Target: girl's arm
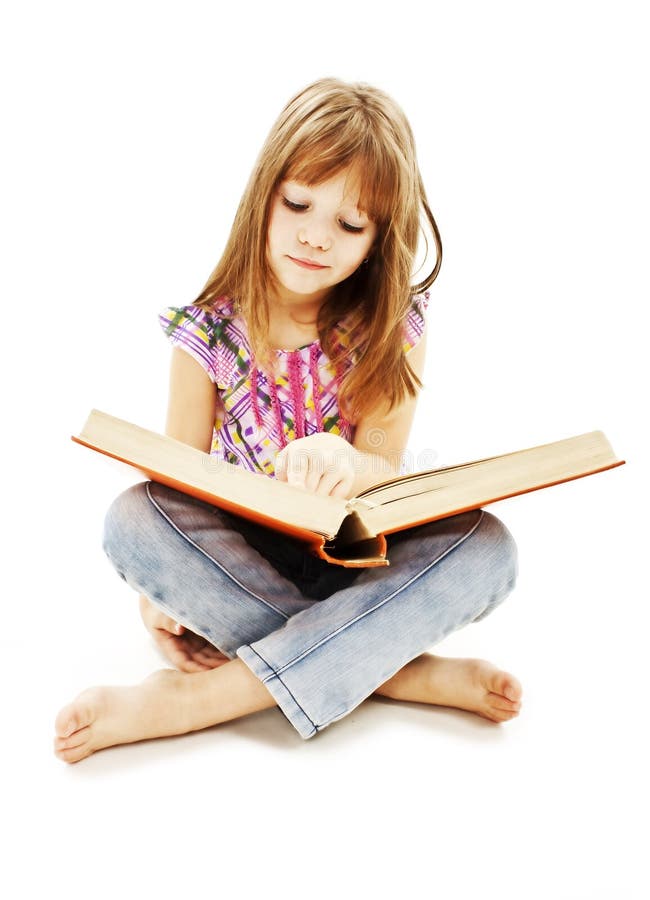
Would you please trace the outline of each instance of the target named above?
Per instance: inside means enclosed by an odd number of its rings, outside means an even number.
[[[355,461],[356,478],[348,496],[355,496],[372,485],[399,475],[404,453],[406,449],[419,397],[417,393],[414,397],[407,396],[400,405],[385,415],[375,414],[360,421],[356,428],[353,446],[362,456]],[[426,327],[415,347],[408,354],[409,363],[419,379],[423,380],[426,351]]]
[[[185,351],[175,347],[172,352],[166,434],[204,452],[210,452],[216,414],[217,394],[216,387],[200,364]]]

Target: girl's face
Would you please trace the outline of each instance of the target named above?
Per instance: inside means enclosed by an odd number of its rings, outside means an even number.
[[[349,277],[363,262],[369,254],[378,229],[364,212],[358,209],[358,192],[354,193],[352,178],[347,185],[345,172],[325,182],[310,186],[291,180],[281,182],[272,201],[267,240],[267,253],[271,268],[279,283],[278,300],[291,304],[322,302],[334,286]]]

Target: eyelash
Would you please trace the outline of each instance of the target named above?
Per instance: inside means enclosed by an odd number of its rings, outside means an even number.
[[[302,212],[307,209],[307,205],[294,203],[284,196],[282,196],[282,201],[285,206],[295,212]],[[360,234],[364,231],[364,227],[353,226],[343,220],[339,220],[341,227],[347,232],[353,234]]]

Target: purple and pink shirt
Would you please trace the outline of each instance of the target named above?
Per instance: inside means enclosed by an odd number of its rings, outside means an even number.
[[[355,428],[338,412],[337,397],[339,382],[355,362],[352,352],[338,372],[323,351],[318,340],[293,350],[275,350],[280,362],[275,382],[255,366],[244,319],[236,313],[232,299],[221,297],[210,311],[193,306],[165,308],[159,315],[159,322],[173,345],[183,349],[199,362],[217,388],[222,402],[218,407],[210,453],[228,462],[273,477],[276,454],[290,441],[319,432],[331,432],[353,443]],[[403,349],[406,354],[419,340],[424,328],[429,293],[414,295],[402,332]],[[335,328],[335,345],[349,347],[349,332],[342,320]]]

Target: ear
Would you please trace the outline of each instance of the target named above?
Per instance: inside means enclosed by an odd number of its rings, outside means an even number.
[[[373,255],[376,247],[375,243],[373,242],[369,248],[366,256],[362,262],[362,266],[368,263],[370,259]]]

